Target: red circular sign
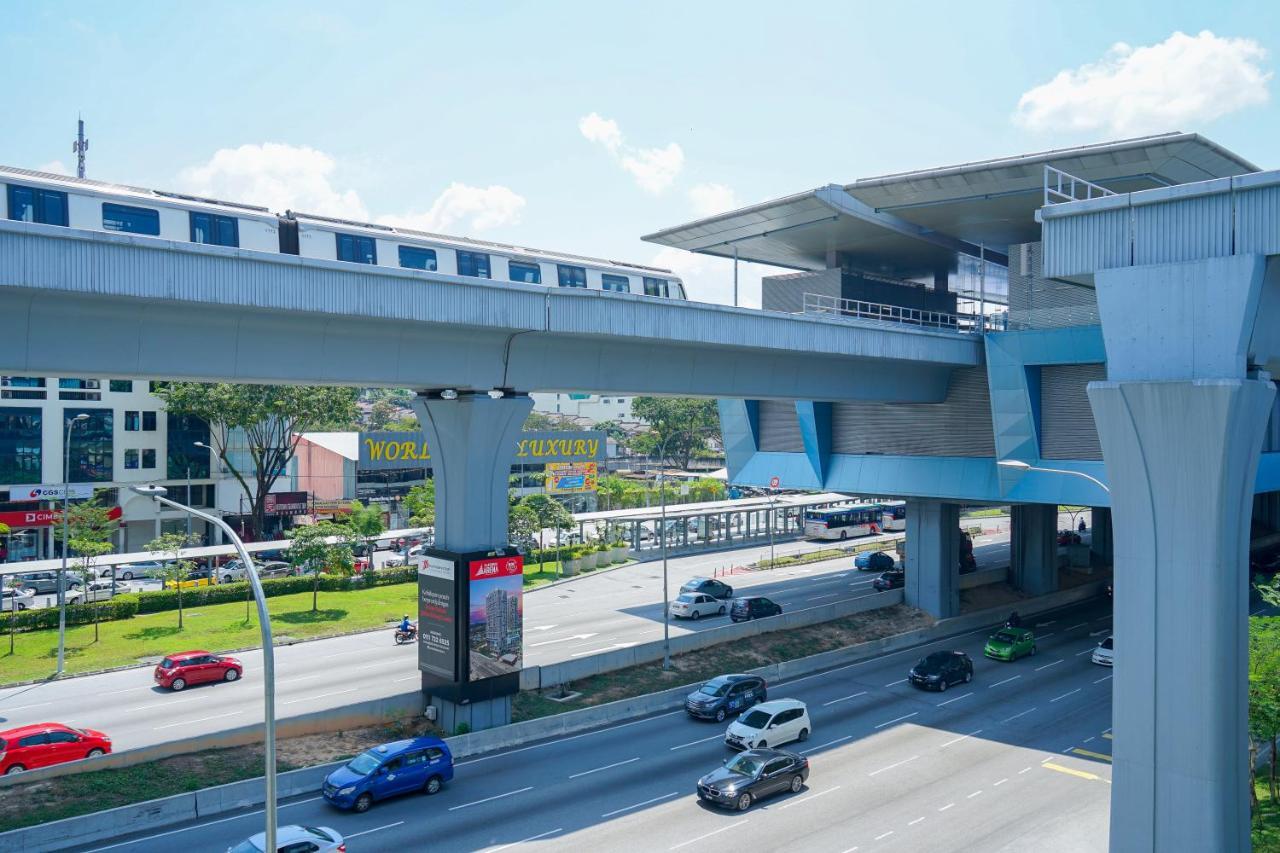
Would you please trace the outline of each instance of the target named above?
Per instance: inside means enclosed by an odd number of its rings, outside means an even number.
[[[770,488],[779,488],[780,484],[780,479],[777,475],[770,478],[769,484]]]

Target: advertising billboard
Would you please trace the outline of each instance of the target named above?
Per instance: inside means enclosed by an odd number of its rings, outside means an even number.
[[[292,515],[303,514],[308,511],[309,492],[304,491],[298,492],[284,492],[268,493],[264,500],[264,513],[270,515],[282,515],[287,514]]]
[[[514,464],[534,465],[555,462],[584,462],[601,460],[605,457],[607,437],[602,431],[530,431],[521,433],[516,442]],[[358,469],[362,471],[431,468],[430,451],[423,432],[383,430],[360,433],[358,437]]]
[[[457,652],[455,644],[457,625],[457,606],[455,561],[440,557],[427,555],[418,567],[418,587],[419,669],[433,674],[447,681],[457,681],[459,676],[457,669]]]
[[[545,483],[547,492],[551,494],[560,494],[594,492],[597,488],[597,462],[584,462],[582,463],[547,463],[545,470],[546,478]]]
[[[523,557],[518,555],[478,559],[469,561],[469,605],[468,609],[469,679],[475,681],[517,673],[521,667],[523,632],[522,592],[523,588]]]

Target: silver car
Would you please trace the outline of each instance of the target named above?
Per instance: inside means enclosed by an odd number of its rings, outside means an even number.
[[[679,595],[671,604],[671,615],[675,617],[690,618],[698,621],[703,615],[722,616],[727,612],[725,603],[721,600],[704,593],[687,592]]]
[[[115,576],[117,579],[130,580],[144,578],[157,578],[161,576],[165,565],[159,561],[142,561],[133,563],[122,564],[114,567]],[[103,577],[110,577],[110,568],[103,572]]]
[[[0,612],[20,611],[32,608],[35,595],[32,590],[24,588],[14,588],[7,585],[0,594]]]
[[[337,853],[346,849],[342,835],[332,828],[295,825],[286,825],[277,827],[276,840],[278,851],[307,851],[307,853]],[[228,849],[228,853],[265,853],[266,842],[265,833],[259,833]]]

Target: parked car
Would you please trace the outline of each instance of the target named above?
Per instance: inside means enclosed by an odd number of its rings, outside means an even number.
[[[969,683],[972,679],[974,669],[972,661],[967,654],[961,651],[937,651],[919,660],[909,672],[908,681],[914,686],[926,689],[946,690],[950,685],[960,683]]]
[[[1083,540],[1078,532],[1071,530],[1059,530],[1057,536],[1057,544],[1060,546],[1065,546],[1077,544],[1081,544]]]
[[[883,551],[868,551],[856,555],[853,566],[859,571],[883,571],[892,570],[896,564],[895,557]]]
[[[163,584],[163,589],[177,589],[180,585],[183,589],[213,585],[216,581],[216,577],[209,567],[191,569],[181,581],[165,580]]]
[[[260,579],[285,577],[301,575],[303,570],[284,561],[274,560],[259,564],[258,571]]]
[[[728,715],[738,714],[755,705],[767,700],[767,682],[760,676],[745,674],[728,674],[712,679],[687,696],[685,705],[687,713],[695,718],[711,719],[721,723]]]
[[[680,592],[704,593],[718,599],[729,599],[733,597],[733,591],[732,587],[718,580],[704,577],[693,577],[680,586]]]
[[[157,578],[163,573],[166,564],[159,561],[144,561],[132,563],[122,564],[105,569],[103,576],[110,577],[110,573],[113,568],[117,579],[130,580],[144,578]]]
[[[1114,646],[1114,636],[1108,636],[1104,641],[1100,642],[1093,652],[1091,658],[1093,663],[1109,667],[1113,666]]]
[[[327,802],[339,808],[365,813],[374,802],[405,793],[420,792],[435,795],[453,776],[453,761],[448,745],[439,737],[425,736],[380,745],[367,750],[327,776],[322,786],[322,793]]]
[[[11,576],[13,580],[21,584],[23,588],[31,590],[33,594],[39,595],[56,594],[59,586],[58,579],[58,572],[51,571],[21,573]],[[62,583],[63,591],[79,589],[82,585],[80,580],[68,571]]]
[[[243,666],[240,660],[229,656],[212,654],[206,651],[190,651],[166,656],[154,669],[154,679],[158,686],[177,692],[195,684],[225,681],[234,682],[243,675]]]
[[[1036,646],[1034,633],[1029,629],[1023,628],[1005,627],[998,631],[989,638],[984,648],[984,656],[997,660],[1012,661],[1024,656],[1036,654]]]
[[[228,561],[217,569],[217,574],[222,583],[230,583],[236,581],[247,579],[246,567],[241,559],[237,558]],[[254,567],[260,574],[262,564],[261,562],[254,560]]]
[[[778,699],[759,704],[730,724],[726,731],[725,742],[728,747],[739,750],[760,749],[770,746],[776,747],[789,742],[807,740],[813,728],[804,703],[794,699]]]
[[[780,615],[782,611],[782,607],[764,596],[747,596],[734,599],[730,609],[730,618],[735,622]]]
[[[885,591],[893,589],[901,588],[905,586],[905,571],[902,569],[894,569],[889,571],[884,572],[873,581],[872,585],[876,590]]]
[[[724,602],[707,594],[686,592],[680,594],[671,604],[670,608],[671,616],[698,620],[704,615],[721,616],[725,615],[727,609]]]
[[[277,848],[276,853],[346,853],[346,846],[342,835],[332,828],[295,825],[277,826],[276,840]],[[228,849],[228,853],[265,853],[266,840],[265,833],[259,833]]]
[[[7,585],[0,594],[0,612],[23,611],[33,606],[35,594],[32,590],[24,587],[13,588]]]
[[[77,603],[91,603],[110,600],[117,591],[113,587],[113,582],[109,580],[96,580],[91,582],[84,589],[72,591],[67,593],[68,602],[73,600]]]
[[[74,728],[58,723],[41,723],[0,731],[0,774],[7,775],[29,770],[101,755],[111,752],[111,739],[103,733],[95,730]]]
[[[697,794],[700,800],[718,806],[745,811],[756,801],[784,791],[797,793],[802,790],[809,774],[808,759],[794,753],[773,749],[753,749],[741,753],[731,758],[720,768],[702,777],[697,784]]]

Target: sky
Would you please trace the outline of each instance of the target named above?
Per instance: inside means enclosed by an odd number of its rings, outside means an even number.
[[[682,276],[694,300],[731,303],[731,262],[646,244],[641,235],[746,204],[858,178],[1171,130],[1197,131],[1267,169],[1280,166],[1274,151],[1280,125],[1274,95],[1280,18],[1265,2],[873,3],[856,2],[440,3],[230,2],[211,6],[137,1],[125,4],[9,3],[0,19],[0,47],[9,75],[0,100],[8,131],[0,137],[0,164],[74,172],[75,117],[87,120],[88,177],[140,186],[208,194],[226,199],[668,267]],[[742,265],[743,304],[758,305],[760,267]]]

